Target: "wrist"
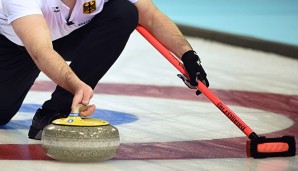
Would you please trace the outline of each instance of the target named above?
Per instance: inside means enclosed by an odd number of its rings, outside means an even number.
[[[200,59],[196,52],[194,50],[190,50],[186,52],[182,55],[181,60],[184,62],[189,61],[193,61],[201,63]]]
[[[75,94],[86,84],[82,81],[73,73],[74,74],[69,75],[69,77],[68,77],[66,82],[67,84],[68,89],[70,93]]]

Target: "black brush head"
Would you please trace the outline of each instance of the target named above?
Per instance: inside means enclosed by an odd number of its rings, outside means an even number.
[[[255,158],[279,157],[286,157],[295,156],[296,154],[296,146],[295,137],[291,136],[282,136],[284,137],[273,138],[259,137],[248,141],[247,144],[247,156]]]

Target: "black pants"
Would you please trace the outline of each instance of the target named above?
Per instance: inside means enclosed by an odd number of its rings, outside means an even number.
[[[71,62],[70,66],[80,79],[89,85],[94,88],[100,80],[118,58],[123,50],[128,40],[130,35],[135,28],[138,22],[138,13],[136,7],[127,0],[110,0],[105,6],[102,12],[95,16],[90,23],[64,37],[53,42],[54,48],[64,59]],[[4,36],[0,35],[0,125],[7,124],[18,111],[35,80],[39,76],[40,71],[24,48],[16,45],[8,40]],[[45,102],[42,107],[51,111],[64,112],[70,112],[73,95],[58,86],[52,94],[51,99]]]

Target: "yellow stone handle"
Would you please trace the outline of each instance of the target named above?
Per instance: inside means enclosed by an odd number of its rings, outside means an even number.
[[[105,126],[111,124],[107,121],[93,118],[81,118],[81,116],[79,114],[80,111],[87,110],[90,105],[86,105],[81,104],[77,105],[76,105],[72,110],[70,114],[67,118],[62,118],[54,120],[52,123],[58,125],[62,125],[79,126]]]
[[[75,114],[79,114],[81,112],[79,111],[83,111],[87,110],[90,105],[79,104],[77,105],[72,109],[71,113]]]

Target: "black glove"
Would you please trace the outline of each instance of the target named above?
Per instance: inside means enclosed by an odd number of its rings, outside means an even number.
[[[189,82],[188,80],[184,80],[182,75],[178,75],[185,83],[189,88],[196,88],[194,87],[198,85],[197,79],[204,83],[207,87],[209,87],[209,83],[207,77],[207,75],[201,64],[200,58],[199,57],[196,53],[195,51],[191,50],[183,54],[182,58],[181,58],[185,68],[189,75],[190,78]],[[197,96],[198,95],[202,93],[199,91],[196,92]],[[186,81],[188,81],[188,83],[191,85],[188,85]]]

